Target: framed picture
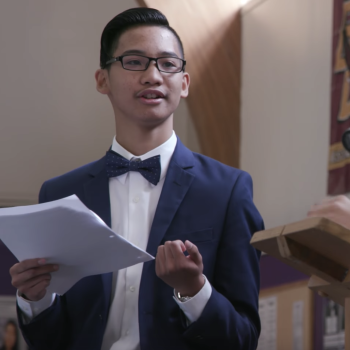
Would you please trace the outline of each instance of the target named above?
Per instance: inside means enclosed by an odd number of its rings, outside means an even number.
[[[333,301],[327,299],[324,306],[324,330],[323,345],[324,350],[343,350],[345,345],[345,321],[344,308]]]
[[[29,349],[24,340],[19,329],[18,324],[16,310],[16,296],[0,296],[0,350],[29,350]]]

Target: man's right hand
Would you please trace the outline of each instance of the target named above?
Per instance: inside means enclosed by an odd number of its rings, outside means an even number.
[[[46,259],[28,259],[16,264],[11,267],[9,271],[12,278],[12,285],[17,288],[21,296],[28,300],[32,301],[36,301],[40,300],[45,296],[46,292],[46,288],[50,285],[51,275],[50,273],[58,270],[60,266],[53,264],[46,264]]]

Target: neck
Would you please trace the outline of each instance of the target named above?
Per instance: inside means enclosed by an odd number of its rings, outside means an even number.
[[[153,127],[127,127],[116,124],[116,139],[119,144],[129,152],[136,156],[142,155],[156,148],[168,140],[172,136],[173,128],[172,117],[171,117],[160,125]]]

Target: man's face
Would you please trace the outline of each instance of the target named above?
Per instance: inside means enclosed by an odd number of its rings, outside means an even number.
[[[100,92],[107,94],[111,101],[117,118],[146,127],[150,127],[158,125],[169,118],[177,108],[181,97],[187,97],[189,84],[189,74],[184,72],[176,73],[170,73],[160,72],[155,65],[155,61],[151,61],[146,71],[131,71],[123,69],[120,61],[111,64],[109,73],[104,69],[106,89]],[[153,26],[139,26],[131,29],[122,34],[119,40],[118,46],[114,53],[113,57],[129,54],[137,54],[157,58],[157,57],[172,56],[182,58],[178,43],[173,33],[165,28]],[[148,98],[155,94],[158,98]]]

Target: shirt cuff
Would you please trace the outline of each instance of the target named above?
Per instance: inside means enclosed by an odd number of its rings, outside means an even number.
[[[55,299],[56,294],[54,293],[46,293],[46,295],[41,300],[37,301],[30,301],[26,299],[23,298],[17,290],[16,298],[17,296],[17,303],[19,307],[22,312],[23,320],[24,324],[27,324],[34,318],[52,305]]]
[[[210,298],[212,292],[212,288],[206,277],[205,277],[205,282],[202,288],[195,296],[188,300],[184,302],[182,302],[177,298],[174,289],[174,299],[186,316],[190,324],[198,320],[202,313],[206,305]]]

